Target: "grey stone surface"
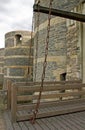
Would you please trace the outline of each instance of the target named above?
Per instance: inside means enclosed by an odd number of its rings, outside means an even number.
[[[15,58],[11,58],[11,56],[10,59],[8,58],[9,59],[5,59],[5,65],[8,66],[18,66],[16,65],[20,66],[18,65],[24,66],[28,66],[32,65],[33,61],[32,63],[33,59],[32,58],[29,62],[29,59],[24,57],[25,58],[17,58],[19,57]]]
[[[46,69],[46,75],[45,80],[53,81],[56,80],[60,80],[59,78],[61,74],[66,73],[67,73],[66,80],[77,79],[81,78],[79,76],[80,68],[78,62],[79,64],[79,57],[78,57],[80,52],[77,51],[77,44],[79,39],[78,38],[78,27],[77,25],[74,29],[72,25],[72,29],[68,30],[68,28],[66,24],[66,19],[63,21],[62,17],[59,23],[56,18],[53,24],[52,22],[50,26],[49,43],[48,56],[50,59],[47,64],[49,64],[48,65]],[[45,49],[47,30],[47,25],[46,23],[48,19],[48,15],[46,14],[40,13],[39,20],[39,35],[37,40],[37,32],[36,32],[34,39],[34,66],[33,71],[34,75],[33,77],[35,80],[35,71],[36,73],[36,81],[40,81],[41,79],[43,62],[42,61],[42,57],[44,60],[45,54]],[[53,3],[52,7],[58,9],[67,10],[65,11],[70,11],[72,10],[80,4],[83,0],[63,0],[54,0]],[[40,5],[43,6],[49,7],[49,0],[43,1],[45,0],[41,0]],[[35,30],[37,31],[37,29],[36,29],[38,25],[37,23],[38,19],[38,13],[34,13],[35,23]],[[36,59],[36,48],[37,42],[38,40],[38,46],[37,57],[37,61]],[[54,59],[52,61],[52,55],[54,57],[55,55],[56,63],[55,67],[54,65]],[[52,16],[51,20],[57,17]],[[42,24],[42,28],[40,30],[40,28]],[[36,60],[37,62],[35,63]],[[51,68],[50,66],[51,63]],[[70,71],[69,69],[70,67]]]
[[[29,58],[30,50],[29,48],[23,48],[25,47],[22,48],[18,47],[20,48],[15,48],[8,50],[10,49],[5,50],[5,55],[8,56],[12,56],[16,55],[14,56],[19,55],[23,55],[21,56],[25,55],[23,56],[28,56]],[[33,55],[33,47],[31,50],[31,55]]]
[[[31,32],[27,31],[12,31],[14,32],[10,32],[5,35],[5,57],[4,66],[5,64],[4,73],[4,88],[6,88],[6,84],[8,79],[10,79],[12,81],[16,82],[20,82],[20,81],[24,82],[28,80],[28,81],[32,79],[32,75],[31,75],[31,79],[28,75],[29,75],[28,72],[28,68],[31,67],[31,71],[32,71],[33,61],[33,41],[31,46],[31,42]],[[30,72],[31,74],[32,74],[32,72]],[[30,48],[31,47],[31,50]]]
[[[3,72],[4,66],[4,48],[1,48],[0,51],[0,85],[3,86],[4,74],[4,70]]]
[[[79,75],[80,71],[80,65],[78,59],[79,61],[79,57],[77,57],[81,54],[77,54],[81,52],[79,51],[80,49],[78,46],[78,42],[79,38],[78,33],[79,35],[79,30],[78,25],[74,25],[70,27],[69,26],[67,33],[67,63],[68,67],[67,70],[67,78],[68,80],[73,79],[77,79],[81,77],[79,77],[80,73]]]

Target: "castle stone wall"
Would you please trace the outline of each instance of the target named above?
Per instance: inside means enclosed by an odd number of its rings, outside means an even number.
[[[74,26],[70,26],[68,29],[67,34],[67,79],[70,80],[79,79],[80,77],[80,67],[79,58],[79,54],[77,53],[80,53],[80,49],[78,45],[79,35],[79,30],[78,25],[76,26],[77,25],[72,25]]]
[[[61,80],[61,75],[65,73],[67,74],[67,80],[72,79],[70,78],[78,77],[77,74],[78,69],[77,60],[77,55],[76,50],[73,52],[73,51],[76,47],[72,47],[72,50],[69,51],[69,48],[76,45],[78,41],[77,34],[77,30],[76,26],[74,29],[67,28],[66,23],[66,19],[58,17],[52,16],[51,21],[50,31],[49,40],[49,49],[48,53],[47,64],[45,80],[48,81],[56,81]],[[37,17],[38,17],[37,13],[34,13],[35,23],[35,29],[34,46],[34,66],[33,70],[34,77],[33,75],[34,80],[39,81],[41,81],[41,77],[42,73],[43,63],[45,55],[45,48],[47,31],[48,17],[48,15],[46,14],[40,13],[39,20],[39,32],[38,41],[37,38],[37,30],[38,32],[37,25]],[[73,10],[73,9],[83,1],[79,0],[59,0],[54,0],[53,3],[53,8],[56,8],[69,11]],[[41,0],[41,1],[40,5],[49,7],[49,0],[43,1],[45,0]],[[38,42],[37,61],[36,58],[36,50],[37,40]],[[72,65],[73,63],[74,65],[71,66],[71,71],[69,71],[70,62],[69,64],[70,61]],[[76,53],[75,55],[70,55],[69,57],[69,53],[72,52],[73,53]],[[72,41],[73,37],[75,40]],[[75,62],[75,57],[76,59],[76,61]],[[75,35],[72,34],[75,33]],[[71,39],[71,41],[68,40]],[[36,76],[36,80],[35,77],[35,75]],[[72,31],[73,29],[73,33]],[[70,33],[71,31],[71,35]],[[70,56],[70,60],[69,58]],[[36,71],[36,75],[35,74]]]

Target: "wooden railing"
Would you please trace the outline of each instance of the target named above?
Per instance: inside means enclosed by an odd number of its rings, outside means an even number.
[[[12,83],[9,79],[7,82],[7,109],[10,110],[11,108],[11,91]]]
[[[80,105],[80,109],[79,107],[77,108],[66,110],[68,111],[64,110],[59,112],[59,111],[52,112],[47,112],[43,111],[43,113],[41,113],[39,112],[45,108],[52,107],[54,107],[64,105],[69,105],[79,103],[83,103],[85,100],[85,84],[83,84],[79,81],[69,81],[65,82],[45,82],[44,85],[43,92],[41,98],[40,104],[39,111],[37,115],[37,118],[45,117],[47,116],[51,116],[59,114],[63,114],[69,112],[73,112],[81,110],[85,110],[85,105],[84,107]],[[33,115],[33,112],[35,108],[39,93],[40,89],[40,83],[38,82],[36,83],[18,83],[12,84],[11,89],[11,109],[12,119],[14,122],[17,121],[30,119]],[[21,114],[24,113],[24,115]],[[25,112],[28,111],[27,113]]]
[[[7,109],[7,89],[1,89],[0,92],[0,114],[1,112],[2,111],[3,111]]]

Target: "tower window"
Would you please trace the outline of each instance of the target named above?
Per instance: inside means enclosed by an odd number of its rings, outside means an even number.
[[[18,35],[15,35],[16,42],[16,46],[19,45],[21,45],[22,41],[22,36],[20,34],[16,34]]]

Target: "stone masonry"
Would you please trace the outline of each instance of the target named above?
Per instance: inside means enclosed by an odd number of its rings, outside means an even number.
[[[47,64],[45,80],[48,81],[56,81],[63,80],[61,77],[66,75],[66,77],[64,77],[64,80],[79,79],[81,78],[80,75],[80,70],[79,59],[80,47],[77,45],[79,41],[78,30],[79,27],[77,23],[77,25],[69,26],[67,28],[67,19],[62,18],[58,17],[52,16],[51,21],[50,31],[49,42],[49,49],[48,53]],[[46,14],[40,13],[39,20],[39,35],[37,39],[38,32],[37,34],[38,29],[37,26],[38,13],[34,13],[35,23],[35,28],[34,47],[34,61],[33,76],[34,80],[39,81],[41,81],[42,70],[43,68],[43,63],[45,55],[45,50],[46,38],[48,19],[48,15]],[[53,3],[53,8],[55,8],[70,11],[74,10],[74,8],[79,6],[83,1],[83,0],[61,0],[54,0]],[[43,1],[45,0],[41,0],[40,5],[49,7],[49,0]],[[36,58],[36,45],[38,44],[37,57],[37,61]],[[36,76],[36,80],[35,77],[35,75]],[[36,75],[35,74],[36,71]],[[35,1],[36,3],[36,0]]]
[[[33,62],[33,44],[31,47],[31,51],[30,49],[31,39],[30,41],[31,37],[31,32],[27,31],[12,31],[14,32],[10,32],[5,35],[5,50],[4,67],[4,87],[6,88],[7,79],[8,80],[10,80],[14,82],[22,82],[20,81],[25,82],[32,81],[32,74],[33,68],[32,70]],[[30,74],[30,78],[29,76]]]
[[[2,88],[4,76],[4,48],[1,48],[0,51],[0,85]]]
[[[32,81],[32,76],[34,81],[41,81],[42,70],[43,68],[43,63],[45,55],[45,49],[47,30],[48,18],[47,14],[40,13],[39,22],[39,30],[38,30],[37,24],[38,18],[38,13],[34,13],[34,22],[35,20],[34,27],[34,42],[32,45],[30,58],[29,59],[30,45],[31,42],[30,37],[31,33],[27,31],[14,31],[10,32],[5,35],[5,49],[0,49],[0,84],[2,84],[4,78],[4,86],[6,86],[6,83],[8,79],[10,79],[14,82],[20,81],[24,81],[26,82],[30,80]],[[81,42],[79,38],[80,30],[79,31],[80,25],[80,24],[71,20],[68,20],[63,18],[52,16],[51,21],[50,31],[49,40],[49,47],[48,51],[47,64],[45,80],[48,81],[70,80],[77,79],[81,79],[81,66],[82,68],[81,61]],[[61,9],[69,11],[74,11],[75,13],[74,9],[79,7],[84,1],[85,0],[58,0],[54,0],[53,3],[53,8]],[[49,7],[49,0],[41,0],[41,1],[40,5]],[[36,47],[38,43],[37,58],[36,60]],[[28,77],[30,73],[31,77]],[[39,31],[39,32],[39,36],[38,33],[37,31]],[[3,73],[3,69],[4,67],[4,71]],[[78,12],[78,10],[75,11]],[[79,12],[80,13],[83,11]],[[36,75],[36,80],[35,78]]]

